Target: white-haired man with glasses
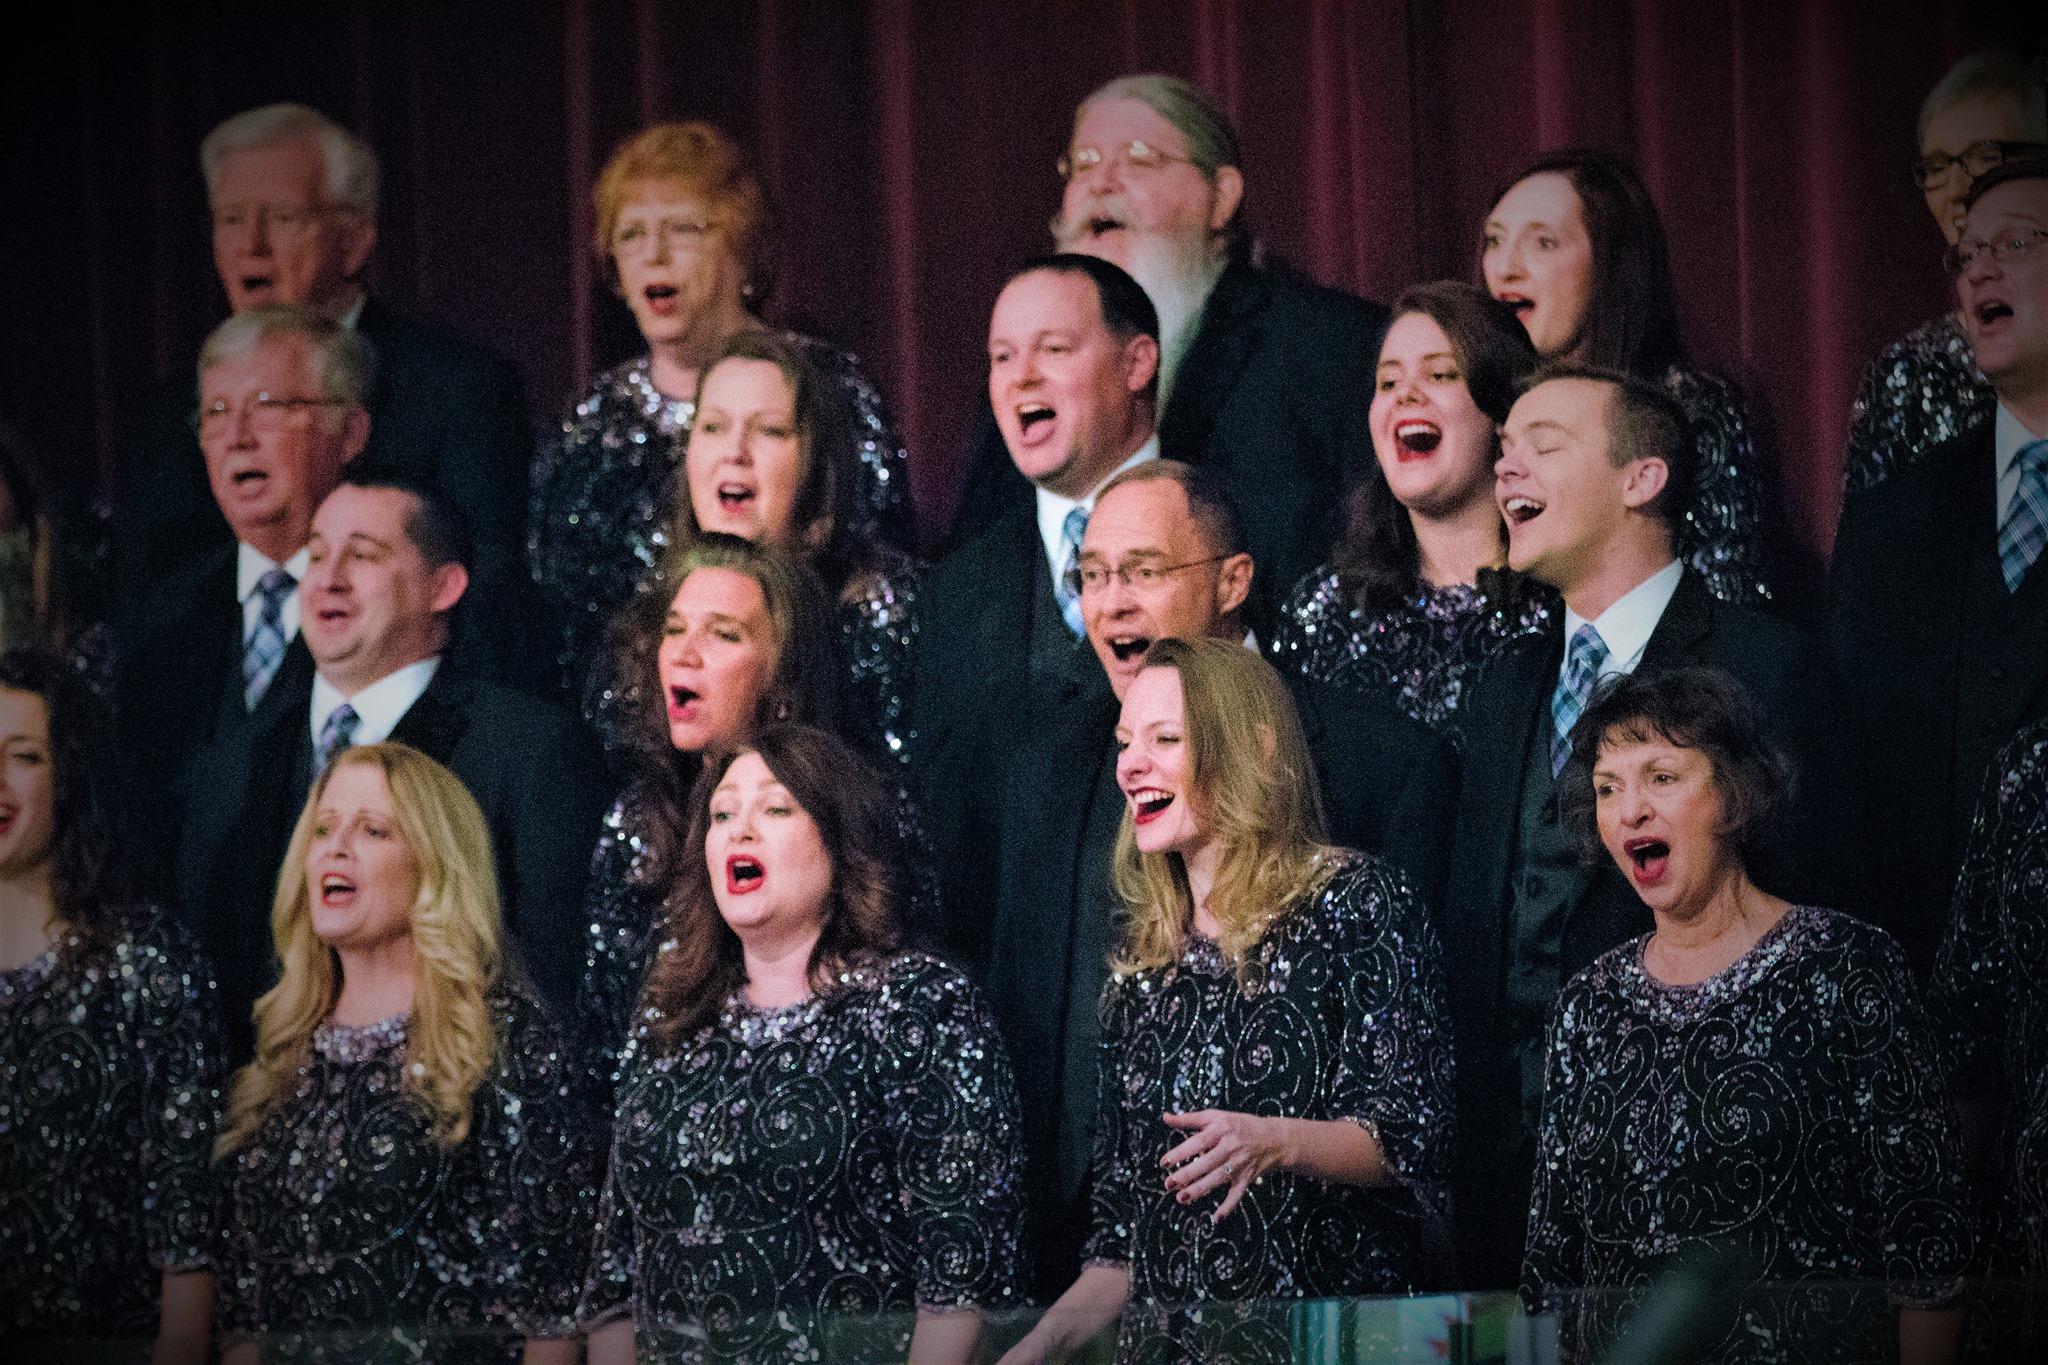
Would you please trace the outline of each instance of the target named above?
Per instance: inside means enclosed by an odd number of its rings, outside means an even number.
[[[198,402],[187,418],[187,436],[196,430],[213,511],[228,528],[228,540],[204,550],[124,599],[116,628],[116,691],[129,765],[141,788],[135,803],[147,852],[167,854],[183,805],[184,767],[197,750],[222,733],[251,723],[311,680],[312,661],[298,633],[312,517],[347,462],[364,450],[371,424],[364,405],[372,382],[372,361],[361,337],[319,313],[285,304],[263,304],[227,319],[203,343],[198,366]]]
[[[1830,583],[1832,641],[1852,698],[1864,797],[1863,835],[1869,885],[1912,962],[1925,971],[1942,932],[1979,789],[1992,758],[2020,726],[2048,715],[2048,453],[2048,156],[2007,159],[1978,178],[1967,197],[1963,229],[1947,256],[1968,341],[1997,401],[1991,420],[1964,432],[1883,483],[1848,498],[1838,536]]]
[[[1222,473],[1243,515],[1262,570],[1251,613],[1255,624],[1267,624],[1299,577],[1319,563],[1337,534],[1344,493],[1372,462],[1366,412],[1386,310],[1279,268],[1256,264],[1244,210],[1250,186],[1236,135],[1223,113],[1203,91],[1178,77],[1149,73],[1113,79],[1082,100],[1058,167],[1065,189],[1050,228],[1060,250],[1109,259],[1135,277],[1155,305],[1160,325],[1160,436],[1162,453]],[[999,444],[986,429],[977,441],[957,529],[972,533],[1022,493]]]
[[[330,320],[363,340],[373,357],[373,380],[361,403],[370,423],[366,459],[434,486],[453,501],[477,542],[479,587],[486,598],[517,591],[533,448],[518,375],[510,363],[459,338],[406,317],[369,293],[366,274],[378,234],[379,163],[364,140],[305,105],[279,104],[246,111],[223,122],[203,141],[199,158],[207,189],[214,266],[233,315],[272,305],[296,306]],[[183,376],[167,385],[130,452],[120,479],[118,554],[127,595],[229,540],[230,528],[216,512],[191,426],[192,390]],[[520,636],[508,626],[519,614],[476,613],[479,634],[464,644],[474,659],[502,673]]]

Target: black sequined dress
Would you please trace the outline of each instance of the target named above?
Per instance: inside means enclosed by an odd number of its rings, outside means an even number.
[[[1642,966],[1647,935],[1613,949],[1566,985],[1554,1015],[1523,1284],[1529,1309],[1560,1312],[1564,1358],[1597,1360],[1663,1263],[1680,1254],[1733,1246],[1754,1289],[1729,1303],[1727,1333],[1705,1359],[1750,1361],[1893,1360],[1898,1340],[1897,1306],[1939,1306],[1956,1296],[1973,1244],[1954,1124],[1931,1036],[1900,952],[1885,934],[1834,911],[1796,906],[1731,967],[1696,986],[1665,986]],[[1784,1282],[1818,1282],[1810,1294],[1785,1291]]]
[[[1697,453],[1694,494],[1678,535],[1677,554],[1718,599],[1747,607],[1767,607],[1776,600],[1776,586],[1770,581],[1767,563],[1766,482],[1740,396],[1726,380],[1681,364],[1671,366],[1662,377],[1663,388],[1684,410]]]
[[[1865,371],[1851,410],[1844,492],[1852,495],[1878,485],[1896,473],[1913,466],[1928,451],[1995,418],[1996,397],[1977,366],[1971,345],[1955,313],[1946,313],[1919,326],[1884,349]]]
[[[452,1151],[433,1143],[426,1111],[399,1088],[410,1028],[408,1015],[361,1027],[325,1025],[315,1034],[295,1092],[226,1163],[230,1196],[216,1311],[224,1339],[261,1338],[266,1365],[276,1361],[518,1361],[523,1337],[567,1337],[585,1270],[602,1137],[602,1111],[545,1008],[517,994],[492,999],[499,1056],[472,1099],[470,1132]]]
[[[1112,977],[1105,990],[1088,1261],[1127,1267],[1132,1292],[1119,1340],[1119,1360],[1290,1360],[1289,1314],[1272,1300],[1406,1293],[1426,1277],[1426,1253],[1443,1229],[1453,1122],[1451,1049],[1440,959],[1432,928],[1416,895],[1389,865],[1364,855],[1344,854],[1323,890],[1273,921],[1252,951],[1242,986],[1214,941],[1190,933],[1177,960],[1165,967]],[[1378,1142],[1392,1181],[1381,1187],[1355,1187],[1269,1172],[1220,1225],[1209,1218],[1220,1195],[1183,1206],[1164,1186],[1163,1155],[1188,1135],[1163,1124],[1161,1113],[1204,1109],[1360,1123]]]
[[[1493,657],[1510,641],[1545,631],[1556,610],[1554,593],[1537,588],[1513,605],[1492,601],[1478,585],[1419,583],[1409,597],[1384,611],[1367,610],[1344,585],[1333,567],[1324,566],[1295,587],[1274,630],[1269,655],[1281,671],[1365,695],[1435,729],[1462,747],[1459,707]]]
[[[961,975],[926,955],[906,953],[844,971],[832,989],[788,1008],[758,1011],[737,998],[674,1051],[661,1051],[639,1027],[623,1051],[612,1159],[582,1318],[588,1331],[630,1314],[642,1350],[657,1342],[663,1361],[850,1359],[863,1354],[837,1342],[839,1316],[1004,1307],[1018,1293],[1022,1158],[1015,1082],[986,1007]],[[902,1360],[904,1340],[892,1340],[882,1352]]]
[[[644,356],[603,373],[565,418],[558,439],[544,444],[534,463],[527,560],[548,622],[552,670],[569,705],[581,705],[591,662],[604,652],[605,627],[666,549],[676,497],[675,481],[695,413],[695,401],[671,399],[653,386],[650,359]],[[790,333],[820,370],[843,384],[854,415],[859,467],[859,505],[869,521],[856,529],[865,537],[908,549],[913,543],[906,457],[878,393],[852,356],[820,341]]]
[[[217,1186],[210,1162],[225,1074],[212,979],[191,945],[167,922],[148,914],[106,945],[91,945],[67,930],[49,952],[0,976],[0,1287],[0,1346],[37,1338],[148,1340],[156,1335],[161,1275],[211,1268],[218,1216]]]
[[[1983,1194],[1991,1215],[1986,1258],[1994,1275],[2030,1281],[2031,1331],[2048,1333],[2048,1313],[2039,1286],[2048,1280],[2048,721],[2027,727],[2000,753],[1987,776],[1960,872],[1951,928],[1938,957],[1932,996],[1934,1016],[1959,1065],[1962,1089],[1989,1100],[1995,1124]]]

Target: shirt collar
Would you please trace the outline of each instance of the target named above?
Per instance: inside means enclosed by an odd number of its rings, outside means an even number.
[[[352,742],[360,745],[384,741],[429,686],[441,663],[438,655],[400,669],[361,689],[354,697],[346,697],[323,675],[315,674],[309,716],[310,733],[316,746],[329,715],[346,701],[360,717]]]
[[[341,316],[338,321],[343,328],[352,331],[357,330],[367,301],[367,292],[359,292],[355,301]]]
[[[237,573],[237,600],[245,602],[258,590],[259,581],[270,570],[281,567],[298,583],[303,584],[309,563],[309,547],[302,547],[281,566],[244,542],[238,542]]]
[[[1592,623],[1610,653],[1602,673],[1633,672],[1683,576],[1683,563],[1674,560],[1616,600]],[[1567,607],[1565,615],[1564,638],[1568,641],[1587,620]]]
[[[1159,437],[1155,431],[1136,451],[1106,476],[1090,492],[1080,499],[1070,499],[1041,487],[1035,489],[1038,528],[1048,561],[1056,575],[1061,570],[1061,546],[1066,516],[1077,506],[1090,511],[1103,488],[1126,470],[1160,457]]]

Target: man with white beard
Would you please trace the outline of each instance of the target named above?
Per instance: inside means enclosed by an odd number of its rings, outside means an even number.
[[[1221,473],[1245,520],[1253,553],[1262,569],[1251,612],[1252,626],[1263,632],[1297,580],[1325,558],[1339,531],[1347,491],[1373,464],[1366,418],[1386,310],[1280,269],[1256,265],[1243,215],[1247,186],[1235,133],[1208,95],[1177,77],[1149,74],[1114,79],[1082,100],[1060,168],[1066,189],[1051,228],[1059,250],[1099,256],[1122,267],[1144,287],[1160,318],[1161,453]],[[954,534],[964,539],[1029,491],[1012,466],[991,421],[978,434]]]

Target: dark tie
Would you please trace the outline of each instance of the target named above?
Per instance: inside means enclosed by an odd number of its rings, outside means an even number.
[[[246,637],[244,653],[245,707],[252,712],[260,702],[280,666],[287,648],[282,619],[283,604],[297,585],[294,577],[281,568],[272,568],[259,579],[256,590],[261,599],[256,622]]]
[[[322,726],[316,748],[316,777],[325,771],[338,753],[351,745],[355,731],[359,727],[361,718],[351,705],[343,703],[330,713]]]
[[[2048,543],[2048,439],[2031,442],[2020,449],[2015,462],[2020,474],[2018,485],[1999,532],[1997,546],[2003,575],[2009,590],[2016,592],[2031,567]]]
[[[1602,667],[1609,657],[1608,646],[1589,622],[1574,632],[1568,647],[1565,669],[1551,702],[1554,729],[1551,748],[1551,765],[1554,778],[1561,771],[1569,756],[1571,731],[1583,714]]]

